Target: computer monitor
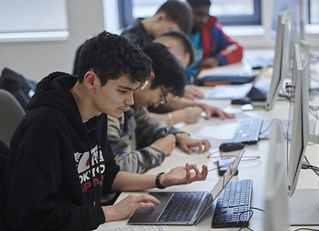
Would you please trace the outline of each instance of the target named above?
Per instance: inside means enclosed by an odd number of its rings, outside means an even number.
[[[300,6],[299,4],[288,8],[287,11],[288,14],[290,18],[290,25],[291,25],[289,37],[289,68],[285,78],[287,78],[291,79],[292,77],[292,71],[294,55],[294,47],[296,43],[300,43],[301,39],[301,32],[300,13]]]
[[[290,101],[289,118],[288,117],[289,126],[291,126],[291,139],[288,146],[288,156],[289,160],[288,169],[288,191],[289,195],[293,195],[295,191],[300,171],[304,156],[304,153],[309,140],[309,104],[308,81],[307,64],[308,66],[308,58],[306,49],[300,44],[295,44],[294,54],[295,52],[293,67],[293,72],[291,88],[293,90]]]
[[[319,225],[319,189],[296,189],[298,180],[304,159],[306,149],[309,139],[309,104],[308,81],[308,67],[309,63],[307,49],[306,50],[302,44],[295,44],[294,59],[292,77],[292,86],[293,92],[290,105],[289,118],[292,128],[290,141],[288,138],[288,179],[287,177],[288,184],[289,206],[290,216],[289,220],[291,225]]]
[[[270,144],[267,157],[268,157],[267,169],[266,173],[264,189],[265,194],[264,197],[264,211],[265,211],[263,223],[263,230],[288,230],[289,225],[288,220],[288,212],[289,214],[288,206],[287,183],[287,176],[286,143],[283,128],[281,122],[278,120],[274,120],[272,124]]]
[[[289,66],[289,43],[291,31],[290,30],[291,27],[289,15],[287,11],[283,11],[278,17],[278,23],[276,36],[275,53],[273,72],[270,85],[269,91],[267,95],[265,110],[269,111],[273,108],[278,95],[279,91],[281,87]]]
[[[306,21],[306,8],[307,0],[300,0],[299,5],[300,3],[300,37],[301,41],[305,41],[306,39],[305,29]]]

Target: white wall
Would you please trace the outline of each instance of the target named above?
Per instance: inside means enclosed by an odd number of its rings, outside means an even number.
[[[27,78],[38,81],[52,72],[57,71],[62,71],[71,73],[73,68],[73,63],[77,47],[87,39],[95,35],[104,30],[103,5],[103,0],[83,0],[79,1],[73,0],[72,1],[68,0],[67,3],[69,38],[65,41],[24,42],[0,43],[0,72],[5,66],[23,75]]]

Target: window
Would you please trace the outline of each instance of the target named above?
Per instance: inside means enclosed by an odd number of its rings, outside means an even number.
[[[319,0],[310,0],[309,5],[308,11],[309,13],[309,24],[319,24],[319,10],[318,12],[319,6]]]
[[[211,15],[217,16],[220,23],[224,25],[261,25],[261,0],[240,0],[242,1],[234,0],[227,0],[229,1],[221,0],[214,0],[210,10]]]
[[[234,0],[212,0],[213,3],[210,9],[212,15],[216,15],[221,23],[225,25],[261,25],[261,0],[240,0],[242,1]],[[131,24],[134,18],[142,17],[146,17],[154,15],[159,6],[166,0],[119,0],[119,9],[120,25],[124,27]]]
[[[32,41],[45,39],[46,41],[49,37],[55,40],[59,38],[63,38],[68,37],[68,33],[66,5],[66,0],[54,0],[56,1],[48,0],[0,0],[0,41],[6,40],[11,41],[20,40],[28,40]]]

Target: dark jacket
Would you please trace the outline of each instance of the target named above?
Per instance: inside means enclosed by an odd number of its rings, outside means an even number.
[[[224,32],[221,24],[217,22],[217,18],[213,16],[209,16],[207,23],[202,27],[200,31],[196,31],[195,33],[189,34],[189,38],[192,42],[194,46],[195,52],[195,59],[192,65],[186,68],[186,74],[188,77],[187,81],[191,83],[190,77],[195,75],[198,73],[200,65],[205,58],[210,57],[216,58],[219,62],[219,66],[236,63],[241,61],[243,56],[243,47],[237,42],[226,34]]]
[[[84,123],[81,117],[75,101],[70,89],[76,82],[76,77],[63,73],[56,72],[43,79],[37,86],[36,91],[28,106],[28,112],[22,120],[14,134],[10,146],[10,152],[6,162],[1,193],[1,206],[6,222],[11,230],[91,230],[96,228],[105,221],[103,212],[100,203],[101,191],[110,192],[113,181],[120,168],[114,162],[112,152],[107,143],[107,116],[103,114]]]
[[[144,19],[140,18],[138,19],[136,19],[134,23],[131,25],[123,29],[123,30],[121,33],[121,34],[135,44],[136,44],[142,47],[146,45],[155,39],[154,37],[147,33],[146,29],[145,28],[141,22]]]

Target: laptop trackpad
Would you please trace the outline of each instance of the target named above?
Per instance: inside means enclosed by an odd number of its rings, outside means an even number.
[[[149,193],[149,194],[157,198],[161,203],[161,204],[156,206],[153,208],[141,208],[136,211],[131,217],[128,222],[128,224],[154,224],[154,223],[157,219],[169,200],[173,193],[171,192],[160,192],[158,193],[154,192]]]

